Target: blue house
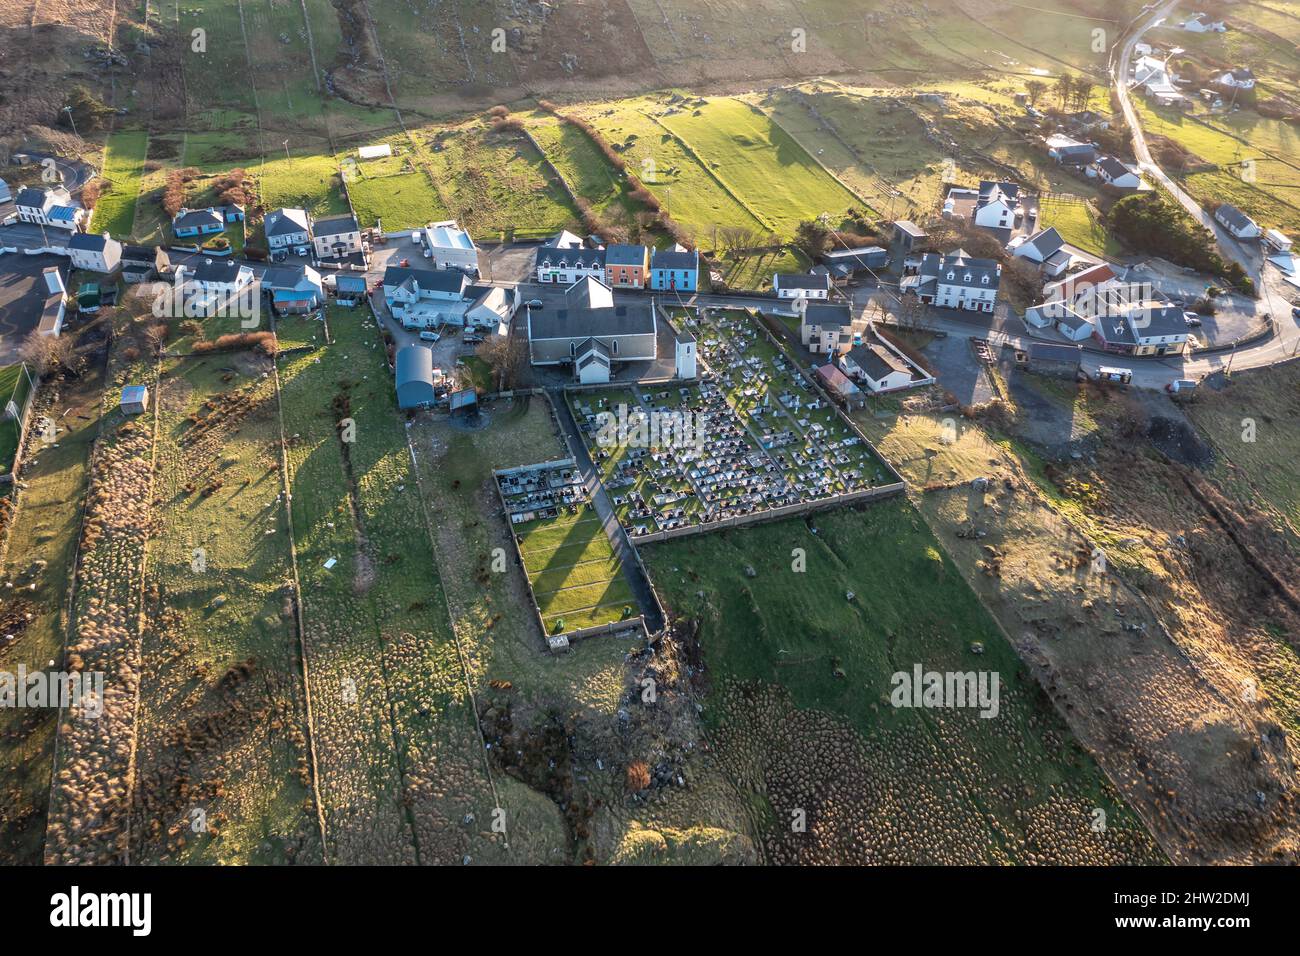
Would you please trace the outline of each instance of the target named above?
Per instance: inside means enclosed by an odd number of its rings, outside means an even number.
[[[650,277],[650,288],[654,290],[668,290],[680,292],[695,292],[698,288],[699,256],[698,251],[688,251],[680,249],[654,251],[651,262]]]
[[[226,217],[215,208],[196,209],[181,209],[173,221],[173,235],[178,238],[202,236],[224,232]]]
[[[243,207],[237,204],[232,203],[217,207],[217,211],[222,214],[224,220],[228,223],[240,222],[245,220],[245,212]]]

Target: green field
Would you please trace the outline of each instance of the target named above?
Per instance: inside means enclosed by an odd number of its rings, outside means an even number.
[[[21,413],[30,394],[31,381],[23,362],[0,368],[0,413],[4,412],[12,401],[15,408]],[[0,422],[0,473],[8,472],[12,466],[17,452],[21,429],[21,422],[19,418],[11,418],[6,415]]]
[[[292,494],[292,518],[302,592],[306,670],[313,703],[313,733],[320,769],[319,799],[328,835],[327,858],[345,862],[458,862],[468,852],[477,859],[496,859],[503,850],[492,834],[462,825],[467,813],[489,814],[490,790],[441,583],[442,566],[435,556],[378,330],[364,310],[329,309],[332,345],[281,360],[282,400]],[[344,421],[355,423],[355,442],[345,441]]]
[[[1055,227],[1066,242],[1100,257],[1111,257],[1120,254],[1120,247],[1101,224],[1098,212],[1092,204],[1085,201],[1066,201],[1043,199],[1040,205],[1039,225],[1043,228]]]
[[[635,600],[601,522],[589,504],[578,514],[536,520],[513,526],[529,579],[547,633],[557,633],[618,621],[638,613]]]
[[[769,821],[763,840],[775,862],[816,862],[816,846],[840,862],[1014,863],[1059,861],[1158,862],[1161,853],[1068,729],[911,505],[900,498],[866,507],[647,547],[644,556],[668,608],[698,626],[706,666],[716,689],[706,714],[724,764]],[[891,707],[892,676],[918,664],[931,671],[997,671],[1001,689],[999,714],[986,720],[971,709],[916,709]],[[786,832],[791,808],[805,808],[816,841]],[[1096,807],[1104,808],[1109,823],[1104,834],[1092,833],[1089,822]],[[803,555],[807,570],[798,573],[792,559]]]
[[[107,140],[101,177],[104,183],[104,188],[94,208],[91,227],[95,233],[109,232],[116,238],[125,240],[133,235],[137,200],[139,195],[148,145],[148,134],[141,131],[125,131],[112,133]]]

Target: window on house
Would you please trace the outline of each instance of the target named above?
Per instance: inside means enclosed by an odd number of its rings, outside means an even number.
[[[613,340],[611,350],[612,354],[617,354],[618,348],[618,339]]]
[[[989,284],[989,278],[987,275],[982,278],[982,282],[985,286]]]
[[[950,281],[954,279],[956,274],[950,271],[947,275],[947,279]]]
[[[576,343],[571,342],[570,347],[570,351],[571,357],[576,356]]]

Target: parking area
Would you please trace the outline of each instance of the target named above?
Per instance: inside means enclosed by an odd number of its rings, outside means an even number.
[[[19,253],[0,254],[0,368],[17,362],[23,341],[39,324],[48,295],[42,273],[48,266],[61,266],[66,274],[67,258],[50,255],[29,256]]]

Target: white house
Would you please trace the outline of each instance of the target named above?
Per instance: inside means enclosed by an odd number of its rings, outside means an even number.
[[[1026,238],[1014,246],[1013,255],[1039,265],[1044,275],[1054,278],[1065,273],[1073,261],[1072,255],[1063,248],[1065,244],[1063,239],[1055,228],[1051,227]]]
[[[263,224],[268,246],[272,250],[309,246],[311,240],[311,223],[306,210],[294,208],[279,208],[270,212],[264,217]]]
[[[245,314],[255,315],[258,295],[251,269],[228,258],[216,257],[176,265],[173,272],[172,310],[184,310],[173,314],[193,317],[213,314],[223,311],[240,311]]]
[[[779,299],[787,300],[800,299],[828,299],[831,282],[829,273],[779,274],[773,276],[773,289]]]
[[[1218,85],[1231,88],[1249,90],[1255,87],[1256,79],[1251,68],[1240,68],[1223,73],[1218,79]]]
[[[579,237],[566,231],[562,231],[538,249],[535,258],[535,272],[538,283],[557,283],[569,287],[581,279],[588,278],[604,281],[606,277],[606,251],[600,248],[588,248]]]
[[[312,227],[312,239],[316,255],[319,259],[336,258],[343,258],[363,251],[361,233],[355,217],[347,215],[318,219]]]
[[[478,276],[478,249],[468,232],[460,228],[455,221],[444,221],[431,224],[420,231],[421,241],[424,247],[424,257],[432,259],[435,266],[441,269],[454,268],[462,270],[473,276]]]
[[[911,387],[913,380],[912,368],[874,335],[868,335],[867,339],[849,349],[839,360],[841,369],[854,381],[865,386],[872,393],[888,392]]]
[[[465,292],[469,285],[469,278],[461,270],[410,268],[393,265],[386,269],[383,279],[385,300],[391,313],[407,327],[431,326],[450,321],[450,316],[455,315],[455,324],[461,324],[466,310]]]
[[[69,240],[67,247],[72,266],[77,269],[102,273],[110,273],[115,271],[121,263],[123,248],[122,243],[113,239],[107,234],[74,233]]]
[[[483,287],[471,286],[467,294],[472,297],[464,313],[463,323],[465,327],[482,329],[507,335],[510,322],[518,307],[519,297],[517,290],[491,286]]]
[[[973,258],[961,248],[944,256],[927,252],[921,257],[916,274],[903,277],[900,286],[903,292],[914,291],[923,303],[944,307],[976,311],[992,312],[1000,282],[1001,264],[992,259]]]
[[[60,186],[51,188],[26,187],[20,190],[14,200],[18,219],[25,222],[68,229],[76,229],[84,218],[85,211],[79,207],[72,205],[71,197],[67,190]]]
[[[1116,189],[1137,189],[1141,187],[1142,181],[1140,175],[1128,166],[1112,156],[1107,155],[1099,158],[1089,169],[1089,174],[1099,179],[1104,183]]]
[[[1220,33],[1226,32],[1226,24],[1222,21],[1206,21],[1204,13],[1196,13],[1180,25],[1183,31],[1197,33],[1207,33],[1211,32]]]
[[[1023,214],[1023,199],[1020,188],[1017,184],[1005,182],[982,181],[978,189],[955,187],[949,190],[943,206],[944,217],[968,220],[975,225],[998,233],[1004,242],[1010,238],[1010,233],[1018,226]]]
[[[1262,230],[1254,220],[1232,204],[1223,203],[1215,210],[1214,215],[1215,220],[1236,238],[1242,240],[1259,238],[1262,234]]]
[[[1081,314],[1064,301],[1053,300],[1032,307],[1025,312],[1025,321],[1028,325],[1039,328],[1053,327],[1063,336],[1073,342],[1080,342],[1094,335],[1093,320]]]

